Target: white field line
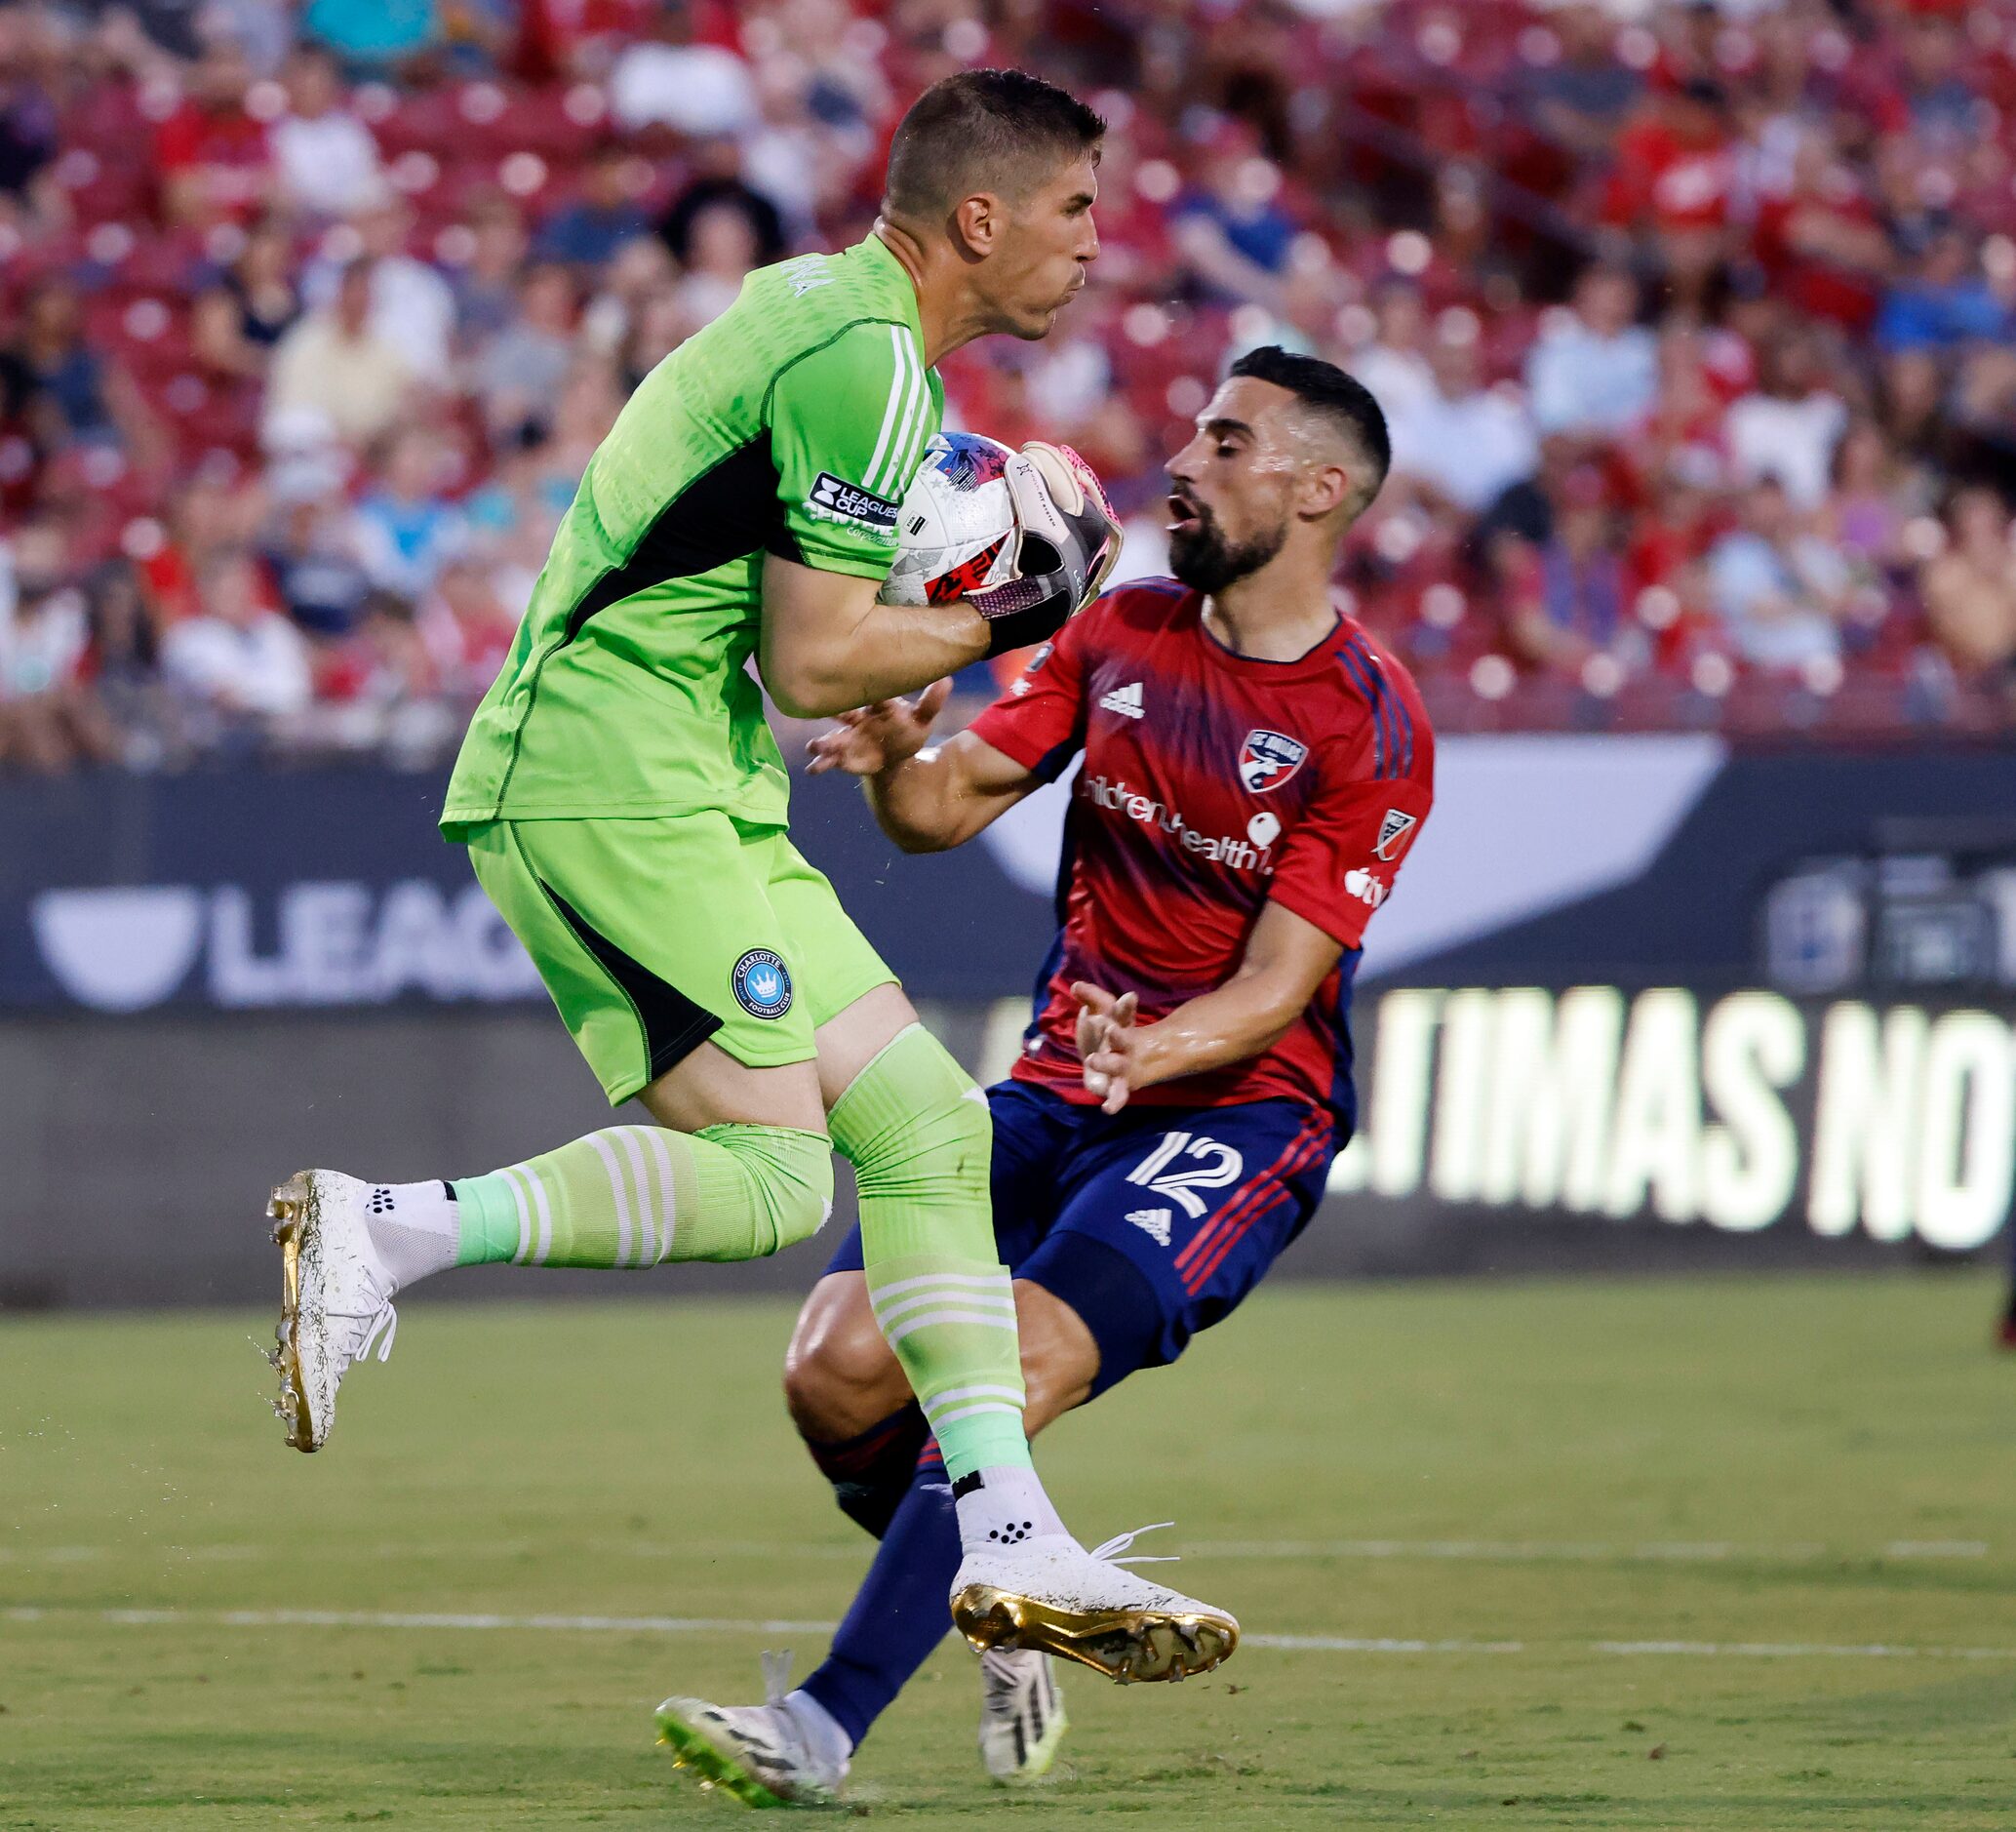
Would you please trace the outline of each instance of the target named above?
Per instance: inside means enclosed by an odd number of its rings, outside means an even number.
[[[831,1634],[838,1624],[815,1620],[574,1614],[511,1615],[486,1613],[408,1613],[293,1610],[83,1609],[17,1607],[0,1610],[0,1620],[28,1623],[86,1619],[126,1627],[212,1625],[244,1628],[300,1627],[453,1631],[530,1631],[674,1635],[704,1634]],[[1917,1659],[1980,1662],[2016,1662],[2016,1648],[1862,1644],[1595,1640],[1529,1642],[1521,1640],[1421,1639],[1256,1634],[1243,1637],[1244,1646],[1284,1652],[1420,1655],[1479,1655],[1588,1653],[1639,1658],[1806,1659],[1811,1658]]]
[[[1184,1543],[1188,1557],[1285,1561],[1321,1559],[1473,1563],[1664,1564],[1679,1565],[1751,1562],[1795,1565],[1840,1558],[1910,1562],[1969,1560],[1989,1558],[1993,1547],[1982,1540],[1894,1540],[1873,1549],[1838,1548],[1817,1541],[1749,1544],[1733,1541],[1655,1541],[1634,1542],[1481,1540],[1337,1539],[1333,1540],[1195,1540]],[[702,1563],[744,1558],[769,1561],[859,1560],[867,1554],[866,1543],[686,1542],[677,1543],[597,1540],[582,1544],[582,1552]],[[267,1542],[181,1545],[157,1541],[151,1548],[68,1545],[39,1548],[0,1548],[0,1565],[62,1565],[115,1558],[130,1563],[149,1550],[161,1558],[191,1562],[254,1562],[296,1555],[291,1549]],[[383,1560],[518,1558],[537,1549],[530,1540],[454,1544],[446,1542],[386,1542],[356,1548],[361,1555]]]

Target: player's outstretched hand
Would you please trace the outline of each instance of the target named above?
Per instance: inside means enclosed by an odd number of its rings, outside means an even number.
[[[1070,990],[1080,1007],[1077,1022],[1077,1038],[1086,1089],[1100,1098],[1103,1113],[1118,1114],[1127,1102],[1137,1058],[1136,995],[1131,991],[1117,997],[1087,982],[1074,982]]]
[[[834,726],[809,741],[809,774],[817,775],[838,769],[859,777],[872,777],[914,757],[929,741],[932,727],[952,689],[950,678],[936,681],[914,699],[892,698],[840,714]]]

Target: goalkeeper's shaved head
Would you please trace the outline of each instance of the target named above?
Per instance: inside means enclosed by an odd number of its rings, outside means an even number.
[[[985,191],[1018,203],[1040,188],[1062,167],[1087,157],[1094,161],[1107,127],[1096,112],[1059,87],[1019,70],[977,69],[943,78],[925,91],[901,120],[890,146],[883,214],[914,230],[936,223],[965,197]]]
[[[985,69],[958,73],[926,89],[901,121],[892,141],[878,232],[915,281],[929,361],[978,336],[1001,333],[1031,339],[1046,336],[1062,308],[1081,288],[1099,249],[1091,213],[1098,191],[1096,165],[1105,123],[1091,109],[1049,82],[1019,71]]]

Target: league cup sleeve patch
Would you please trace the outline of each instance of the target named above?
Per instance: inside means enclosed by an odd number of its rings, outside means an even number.
[[[857,486],[851,485],[829,471],[820,470],[804,503],[807,513],[816,519],[846,523],[863,529],[894,545],[899,505]]]
[[[816,569],[884,580],[897,552],[901,503],[940,412],[937,382],[923,366],[915,335],[907,326],[863,320],[778,372],[767,411],[778,523],[766,545],[770,553]]]

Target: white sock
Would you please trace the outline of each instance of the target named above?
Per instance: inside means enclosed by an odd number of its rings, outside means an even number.
[[[994,1466],[974,1472],[952,1485],[963,1547],[967,1552],[996,1550],[1037,1539],[1070,1536],[1033,1468],[1026,1466]]]
[[[364,1200],[372,1240],[387,1271],[401,1289],[419,1279],[456,1264],[459,1209],[447,1184],[438,1179],[422,1182],[371,1186]]]
[[[779,1708],[789,1713],[820,1765],[830,1772],[845,1773],[854,1746],[846,1732],[819,1701],[802,1689],[793,1691],[781,1700]]]

